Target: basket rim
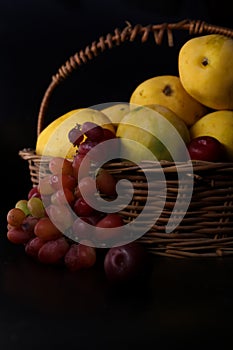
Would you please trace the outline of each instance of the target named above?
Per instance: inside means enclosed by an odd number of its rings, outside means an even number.
[[[181,167],[185,167],[186,164],[190,165],[190,162],[195,170],[199,170],[222,169],[227,168],[233,170],[233,162],[213,162],[201,160],[191,160],[187,162],[181,162],[164,160],[158,161],[144,160],[139,164],[135,165],[129,161],[123,161],[117,162],[119,161],[107,162],[109,163],[105,166],[110,169],[117,166],[121,165],[122,168],[128,167],[138,169],[140,168],[140,164],[146,166],[147,165],[148,169],[154,168],[155,164],[159,164],[160,166],[167,167],[174,167],[172,168]],[[42,158],[44,162],[49,161],[53,156],[44,156],[36,154],[35,149],[31,148],[25,148],[20,150],[18,154],[23,159],[29,161],[33,161],[40,162]]]

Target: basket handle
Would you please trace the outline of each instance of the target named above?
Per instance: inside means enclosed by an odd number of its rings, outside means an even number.
[[[182,30],[189,31],[190,35],[204,34],[213,33],[225,35],[233,38],[233,30],[229,28],[212,25],[200,20],[190,20],[186,19],[175,23],[164,23],[144,26],[140,24],[137,24],[133,26],[126,20],[127,25],[120,31],[117,27],[114,31],[114,34],[108,33],[105,37],[101,36],[97,41],[92,42],[91,46],[86,46],[85,50],[80,50],[68,59],[58,70],[56,74],[52,76],[52,80],[44,94],[39,110],[37,126],[37,137],[43,129],[43,124],[45,116],[51,96],[55,88],[83,64],[91,60],[107,49],[110,49],[127,41],[133,42],[140,35],[142,43],[147,41],[150,33],[152,33],[156,44],[161,45],[165,32],[167,33],[168,45],[173,47],[173,30]]]

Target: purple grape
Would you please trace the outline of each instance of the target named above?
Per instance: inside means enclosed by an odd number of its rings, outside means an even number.
[[[93,151],[89,154],[88,155],[90,159],[91,160],[97,163],[101,163],[105,158],[107,153],[107,150],[104,144],[105,143],[99,143],[96,141],[92,141],[88,139],[85,140],[85,141],[81,143],[79,147],[78,152],[81,155],[85,155],[91,150]]]
[[[90,141],[94,141],[98,142],[102,140],[104,137],[104,131],[102,127],[92,122],[85,122],[82,126],[82,133],[86,135],[86,136]]]
[[[69,131],[68,136],[69,141],[75,146],[79,146],[82,141],[83,141],[84,137],[83,133],[80,129],[80,125],[77,125]]]
[[[85,155],[93,148],[99,143],[97,142],[88,140],[87,138],[85,141],[81,143],[79,147],[78,152],[81,155]]]

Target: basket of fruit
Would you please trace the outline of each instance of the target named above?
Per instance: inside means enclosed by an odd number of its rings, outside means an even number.
[[[39,111],[37,127],[37,143],[35,149],[24,148],[18,153],[28,163],[32,185],[27,201],[20,200],[16,207],[32,220],[26,225],[33,226],[33,234],[37,240],[37,253],[42,240],[62,239],[61,250],[67,251],[67,242],[86,242],[88,247],[102,247],[123,246],[133,241],[145,246],[149,252],[156,255],[181,258],[188,257],[220,257],[233,255],[233,73],[231,64],[233,57],[233,30],[193,20],[186,20],[176,23],[166,23],[143,26],[127,24],[123,30],[115,29],[114,33],[106,35],[69,58],[53,77],[43,97]],[[169,47],[174,45],[173,33],[177,31],[187,33],[190,37],[182,44],[177,58],[178,76],[167,75],[153,76],[137,85],[127,102],[103,105],[99,108],[82,108],[70,111],[53,121],[44,128],[44,121],[53,91],[78,68],[108,50],[140,38],[142,43],[152,40],[158,46],[164,43],[166,36]],[[11,214],[7,220],[9,227],[8,236],[10,240],[26,244],[31,236],[26,234],[17,241]]]

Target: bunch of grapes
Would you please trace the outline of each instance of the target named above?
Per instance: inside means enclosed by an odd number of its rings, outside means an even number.
[[[97,164],[106,158],[109,154],[108,155],[109,150],[103,142],[113,139],[116,137],[114,133],[108,129],[96,124],[92,122],[86,122],[81,125],[78,124],[73,128],[69,131],[68,136],[69,141],[75,146],[78,146],[78,158],[84,158],[89,152],[91,161]]]
[[[100,167],[93,178],[92,163],[96,164],[105,150],[103,141],[116,137],[112,132],[93,123],[86,122],[82,126],[78,125],[71,129],[68,135],[70,142],[79,148],[72,160],[59,157],[52,157],[49,162],[49,173],[40,179],[39,185],[30,189],[26,199],[21,199],[16,203],[14,208],[10,209],[7,215],[7,239],[15,244],[24,245],[26,254],[45,264],[62,264],[72,271],[91,267],[96,264],[97,247],[100,242],[104,242],[110,238],[101,228],[114,228],[124,226],[124,221],[118,213],[105,213],[92,207],[83,196],[95,196],[96,192],[111,199],[116,197],[116,180],[108,171]],[[90,152],[97,145],[102,143],[101,152]],[[90,235],[88,223],[93,228],[92,235]]]

